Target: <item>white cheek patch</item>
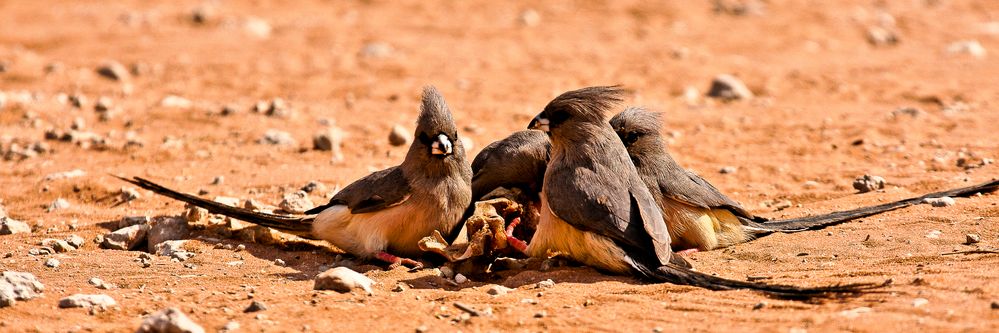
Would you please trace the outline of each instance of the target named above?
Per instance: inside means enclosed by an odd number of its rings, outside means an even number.
[[[539,129],[546,132],[550,131],[550,125],[549,127],[550,122],[549,119],[545,118],[540,118],[538,122],[539,122]]]
[[[437,140],[433,143],[432,148],[432,154],[437,155],[447,155],[453,153],[453,145],[450,140],[445,134],[439,135]]]

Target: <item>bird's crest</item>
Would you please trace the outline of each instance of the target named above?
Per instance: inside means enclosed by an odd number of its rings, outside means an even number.
[[[434,86],[426,86],[423,91],[421,107],[421,111],[417,121],[417,134],[422,133],[430,134],[443,133],[452,134],[456,132],[456,128],[450,111],[441,93]]]
[[[561,112],[567,112],[572,116],[596,122],[603,122],[607,114],[614,105],[623,101],[623,96],[626,91],[619,86],[596,86],[584,88],[563,93],[554,99],[545,107],[545,111],[550,113]]]
[[[611,118],[610,123],[614,130],[620,132],[639,132],[649,134],[659,132],[663,124],[662,113],[649,111],[641,107],[630,107]]]

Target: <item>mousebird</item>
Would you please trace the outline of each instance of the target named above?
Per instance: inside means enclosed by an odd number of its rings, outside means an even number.
[[[562,254],[583,264],[614,274],[633,274],[650,280],[695,286],[714,290],[751,289],[782,297],[795,298],[808,298],[835,293],[854,293],[878,286],[870,284],[860,284],[811,288],[748,282],[725,279],[694,271],[686,261],[671,250],[670,234],[660,209],[629,158],[626,148],[604,117],[608,110],[621,99],[622,91],[616,87],[590,87],[564,93],[553,100],[532,121],[530,127],[547,132],[551,140],[551,154],[544,176],[541,194],[541,217],[537,229],[526,250],[527,254],[536,257],[547,257],[552,253]]]
[[[375,172],[352,183],[334,195],[330,202],[305,212],[316,216],[296,217],[262,213],[221,204],[194,196],[177,192],[138,177],[124,180],[151,191],[204,208],[213,213],[224,215],[309,238],[323,240],[359,258],[384,260],[395,267],[401,264],[417,268],[422,267],[421,262],[411,259],[422,254],[417,241],[436,230],[445,235],[451,235],[459,226],[463,212],[471,203],[471,170],[450,111],[441,94],[431,85],[423,90],[421,109],[412,143],[401,165]]]
[[[702,177],[681,167],[667,151],[667,145],[660,134],[662,122],[660,113],[632,107],[612,117],[610,124],[626,147],[630,158],[661,210],[668,226],[674,249],[683,249],[688,252],[699,250],[710,250],[748,241],[756,237],[775,232],[795,232],[819,228],[920,203],[926,198],[934,198],[946,196],[966,196],[994,191],[999,187],[999,181],[992,181],[973,186],[940,192],[885,204],[813,216],[772,221],[753,215],[738,203],[726,196]]]

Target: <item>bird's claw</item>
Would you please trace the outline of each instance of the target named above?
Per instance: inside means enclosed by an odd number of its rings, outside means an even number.
[[[388,269],[392,270],[401,266],[409,267],[411,272],[419,270],[425,267],[422,262],[413,259],[400,257],[390,254],[386,252],[382,251],[375,255],[376,258],[385,262],[389,263]]]
[[[514,236],[513,233],[516,227],[521,221],[519,217],[513,219],[507,227],[505,231],[508,245],[509,245],[520,252],[526,254],[528,245],[525,241],[519,239]]]

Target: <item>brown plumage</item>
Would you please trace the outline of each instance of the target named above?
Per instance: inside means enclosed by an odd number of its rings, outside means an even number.
[[[940,192],[880,205],[807,217],[773,221],[751,214],[738,203],[726,196],[700,176],[681,167],[667,151],[667,146],[660,134],[662,123],[660,114],[639,108],[629,108],[613,117],[609,123],[627,148],[630,157],[643,181],[649,189],[662,211],[672,237],[674,249],[692,249],[707,250],[724,247],[747,241],[753,238],[775,232],[795,232],[820,228],[920,203],[922,199],[945,196],[965,196],[997,190],[999,182],[993,181],[969,187]]]
[[[737,289],[751,289],[782,297],[807,298],[836,293],[858,292],[875,285],[857,285],[808,288],[747,282],[724,279],[690,270],[688,263],[671,251],[669,232],[660,209],[629,158],[625,147],[612,128],[604,119],[607,110],[621,100],[621,90],[615,87],[591,87],[564,93],[551,101],[531,123],[531,128],[548,131],[552,142],[551,155],[543,180],[541,220],[527,250],[529,255],[543,257],[553,252],[560,253],[592,267],[618,274],[632,274],[652,280],[696,286],[714,290]]]
[[[227,215],[254,223],[291,232],[311,238],[324,240],[349,253],[362,258],[377,258],[396,264],[420,265],[415,261],[394,256],[416,257],[422,253],[418,246],[418,240],[436,230],[448,235],[459,227],[462,213],[471,202],[471,171],[449,109],[440,93],[434,87],[426,87],[423,92],[421,109],[413,142],[404,160],[400,165],[373,173],[354,182],[339,192],[326,204],[310,210],[306,214],[319,214],[314,217],[290,217],[259,213],[218,204],[207,200],[173,191],[139,178],[126,180],[146,189],[205,208],[212,212]]]

